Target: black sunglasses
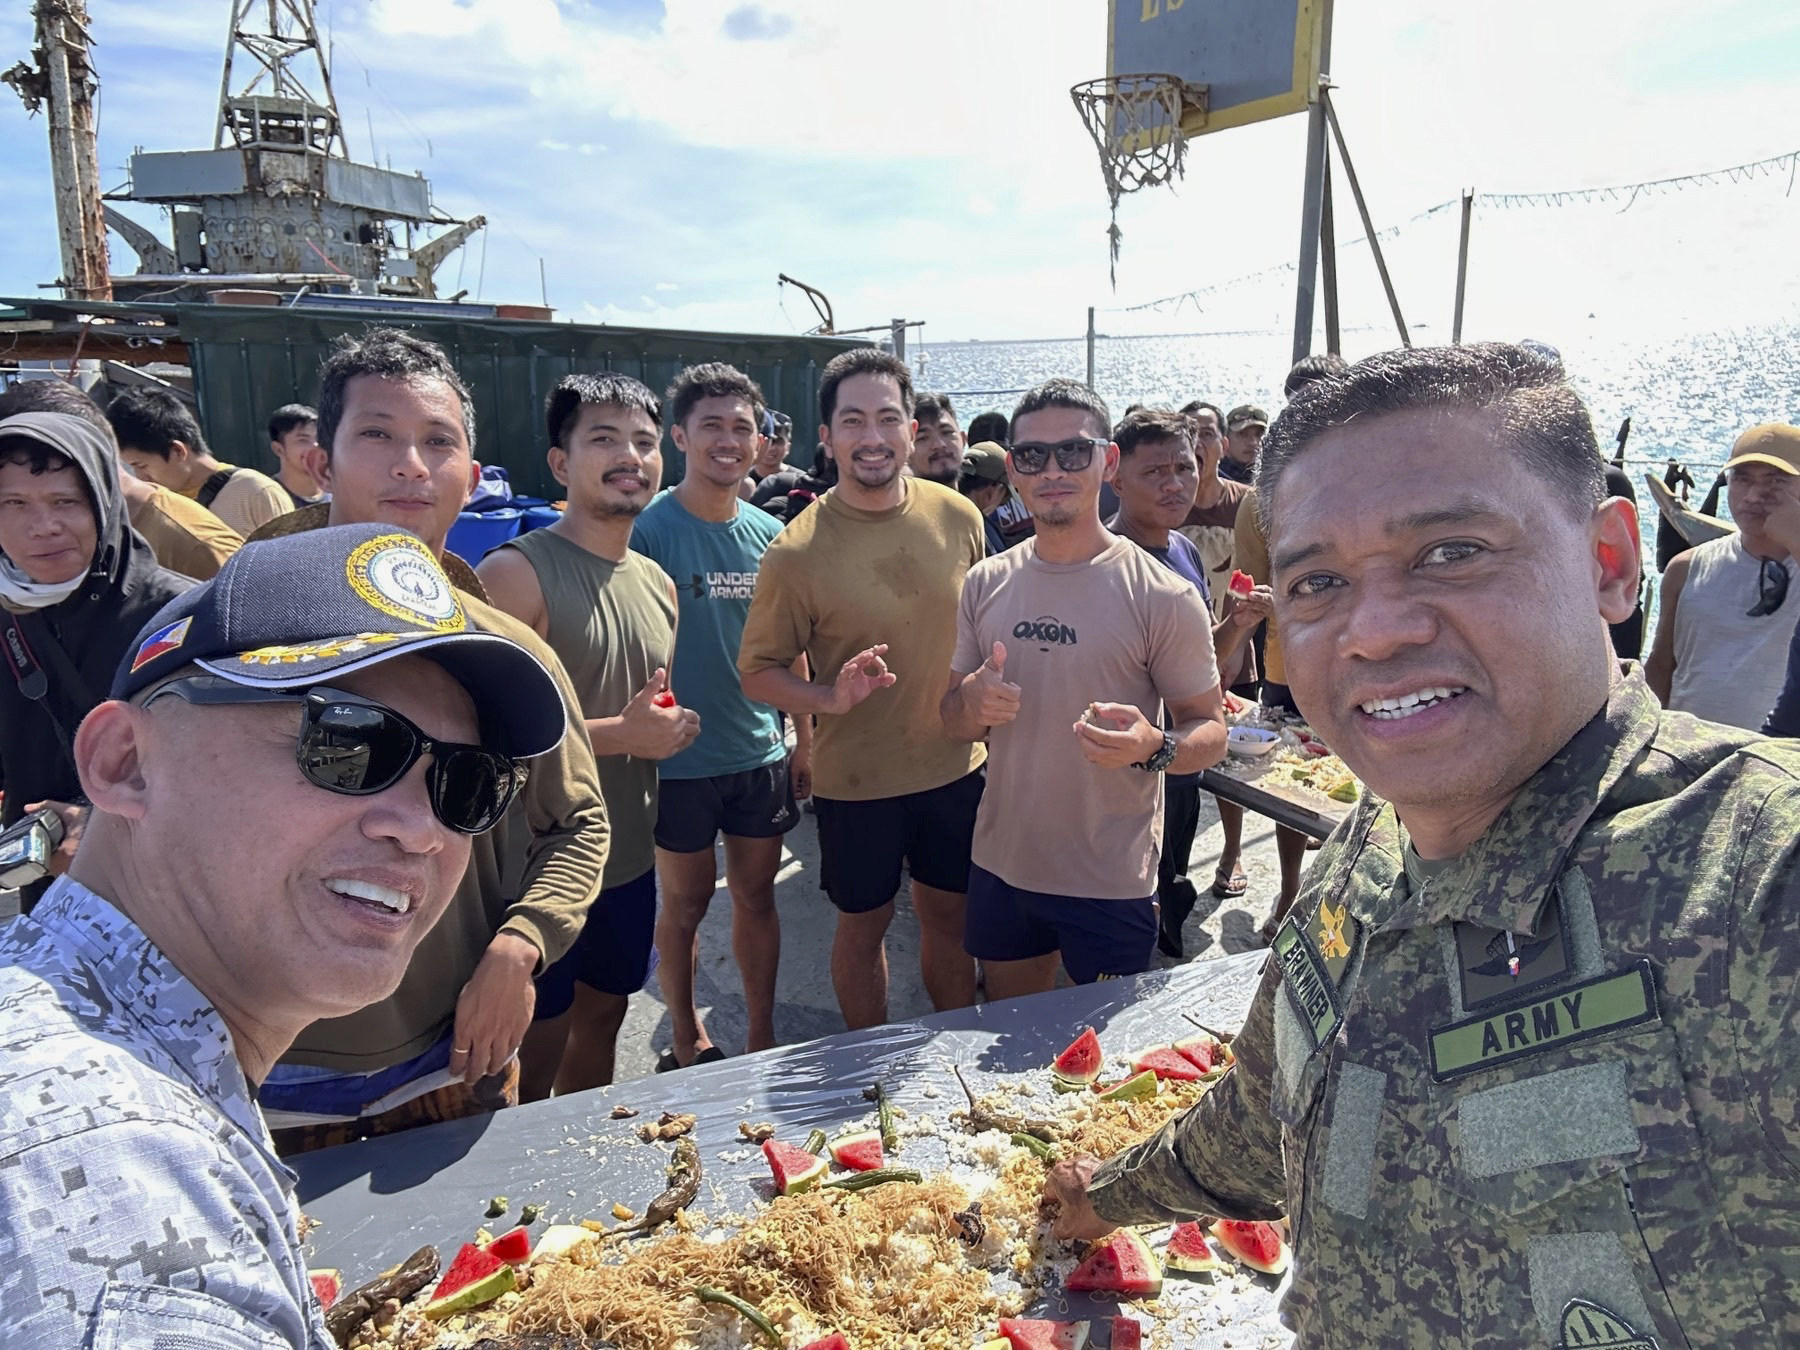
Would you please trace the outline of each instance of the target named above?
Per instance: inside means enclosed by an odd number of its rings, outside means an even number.
[[[1018,473],[1029,476],[1038,474],[1044,471],[1052,454],[1062,472],[1073,473],[1084,471],[1090,466],[1095,450],[1110,443],[1106,440],[1090,437],[1079,437],[1056,443],[1018,442],[1009,449],[1013,466]]]
[[[423,755],[430,755],[426,780],[434,814],[445,827],[462,834],[481,834],[496,825],[526,780],[526,763],[477,746],[432,740],[400,713],[363,697],[322,686],[296,690],[267,690],[239,685],[217,677],[191,676],[174,680],[153,691],[145,705],[168,693],[198,707],[299,701],[303,710],[295,751],[297,766],[309,782],[328,791],[347,796],[375,795],[397,784]]]
[[[1750,617],[1762,617],[1774,614],[1781,609],[1787,596],[1789,587],[1789,576],[1785,563],[1770,559],[1762,559],[1758,582],[1759,596],[1757,603],[1745,613]]]

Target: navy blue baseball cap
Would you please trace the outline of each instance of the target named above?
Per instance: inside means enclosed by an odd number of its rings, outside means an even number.
[[[432,659],[466,688],[480,715],[485,747],[516,759],[542,754],[558,745],[568,723],[557,683],[534,655],[506,637],[471,628],[459,594],[420,539],[387,526],[364,524],[332,527],[244,545],[213,577],[166,604],[134,640],[113,681],[110,697],[126,701],[191,665],[238,685],[273,689],[307,688],[406,654]]]

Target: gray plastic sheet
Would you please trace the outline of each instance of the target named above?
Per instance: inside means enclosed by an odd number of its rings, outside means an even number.
[[[534,1233],[551,1223],[610,1217],[615,1201],[639,1212],[664,1186],[670,1145],[641,1143],[636,1130],[666,1110],[692,1114],[705,1177],[694,1207],[714,1216],[743,1211],[773,1193],[761,1151],[739,1136],[739,1122],[771,1122],[782,1140],[798,1144],[816,1127],[833,1136],[874,1111],[864,1091],[879,1081],[893,1104],[910,1115],[931,1114],[951,1134],[950,1113],[967,1104],[950,1068],[958,1064],[979,1097],[1002,1077],[1043,1074],[1053,1056],[1089,1025],[1096,1028],[1110,1057],[1196,1034],[1184,1015],[1224,1031],[1241,1025],[1266,953],[1252,952],[833,1036],[473,1118],[440,1124],[295,1158],[302,1208],[321,1226],[311,1235],[312,1266],[340,1268],[349,1288],[430,1242],[446,1259],[481,1226],[497,1233],[515,1225],[525,1203],[544,1207]],[[1250,1347],[1288,1344],[1275,1319],[1275,1282],[1260,1278],[1230,1293],[1229,1325],[1182,1338],[1185,1345]],[[1027,1315],[1101,1319],[1121,1310],[1114,1303],[1052,1292]],[[939,1139],[908,1137],[894,1163],[930,1173],[949,1165],[949,1153]],[[1169,1279],[1163,1302],[1219,1298],[1210,1288]],[[500,1195],[509,1201],[504,1217],[486,1218],[490,1201]],[[610,1117],[620,1104],[640,1113],[626,1120]]]

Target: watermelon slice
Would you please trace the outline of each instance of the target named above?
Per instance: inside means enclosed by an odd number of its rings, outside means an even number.
[[[1104,1063],[1104,1058],[1097,1035],[1092,1027],[1087,1027],[1074,1042],[1055,1058],[1052,1068],[1060,1078],[1070,1083],[1089,1084],[1098,1078]]]
[[[810,1154],[803,1149],[772,1139],[763,1142],[762,1149],[770,1165],[777,1189],[782,1196],[810,1190],[828,1170],[827,1159]]]
[[[1203,1227],[1197,1222],[1185,1222],[1175,1226],[1163,1255],[1166,1270],[1188,1274],[1210,1273],[1224,1268],[1225,1263],[1221,1260],[1208,1241]]]
[[[1203,1035],[1176,1042],[1172,1048],[1188,1060],[1205,1075],[1223,1071],[1224,1065],[1220,1043],[1212,1036]]]
[[[1014,1350],[1084,1350],[1088,1342],[1091,1328],[1089,1322],[1063,1322],[1044,1319],[1002,1319],[999,1323],[999,1332]]]
[[[1116,1295],[1129,1298],[1154,1297],[1161,1291],[1163,1279],[1161,1266],[1148,1244],[1133,1230],[1121,1227],[1092,1246],[1087,1256],[1065,1281],[1067,1291]]]
[[[832,1334],[808,1344],[801,1350],[852,1350],[850,1343],[842,1333],[832,1333]]]
[[[1110,1350],[1142,1350],[1143,1340],[1142,1325],[1136,1319],[1120,1317],[1112,1320],[1110,1332]]]
[[[341,1274],[338,1270],[326,1268],[309,1272],[310,1282],[322,1308],[329,1309],[337,1300],[341,1292],[342,1285]]]
[[[1109,1085],[1094,1084],[1094,1090],[1102,1099],[1123,1101],[1134,1100],[1155,1095],[1158,1089],[1157,1076],[1154,1071],[1146,1069],[1120,1081]]]
[[[854,1171],[871,1171],[879,1169],[885,1165],[881,1136],[878,1129],[846,1136],[830,1143],[828,1147],[831,1158],[841,1166]]]
[[[464,1244],[433,1292],[423,1312],[427,1318],[437,1320],[492,1301],[515,1287],[516,1277],[512,1266],[486,1249],[472,1244]]]
[[[529,1259],[531,1252],[529,1235],[525,1227],[518,1227],[491,1241],[484,1249],[491,1255],[513,1265],[524,1263]]]
[[[1130,1062],[1134,1074],[1149,1070],[1158,1078],[1180,1081],[1195,1081],[1200,1079],[1203,1071],[1191,1060],[1171,1046],[1161,1046],[1139,1052]]]
[[[1289,1265],[1290,1252],[1278,1229],[1271,1223],[1259,1221],[1237,1221],[1220,1219],[1213,1227],[1211,1235],[1229,1253],[1251,1269],[1270,1275],[1282,1275]]]
[[[1246,596],[1252,593],[1256,583],[1254,577],[1238,569],[1234,569],[1228,582],[1229,591],[1239,596]]]

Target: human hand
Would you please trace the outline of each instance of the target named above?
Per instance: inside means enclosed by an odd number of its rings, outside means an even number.
[[[627,754],[650,760],[667,759],[690,745],[700,732],[699,714],[678,705],[668,688],[666,669],[659,667],[620,714],[619,739]]]
[[[959,690],[968,713],[984,726],[993,727],[1005,725],[1015,720],[1019,712],[1021,691],[1020,686],[1006,681],[1003,674],[1007,653],[1003,643],[996,641],[989,656],[977,670],[964,677]]]
[[[1246,628],[1254,627],[1273,615],[1273,591],[1270,585],[1256,585],[1248,593],[1227,591],[1227,612],[1233,623]]]
[[[46,800],[27,804],[26,815],[45,809],[53,810],[61,821],[63,832],[62,840],[48,860],[48,873],[52,876],[62,875],[68,870],[81,839],[90,808],[86,805],[54,800]]]
[[[1072,725],[1084,758],[1098,767],[1111,769],[1124,768],[1146,760],[1163,746],[1162,733],[1135,705],[1111,703],[1091,703],[1082,719]]]
[[[792,792],[796,802],[808,799],[812,793],[812,762],[810,750],[797,749],[791,753],[788,766]]]
[[[453,1026],[450,1071],[467,1083],[499,1072],[514,1055],[532,1021],[535,1003],[533,976],[541,954],[532,943],[512,932],[503,931],[494,936],[476,969],[458,997]]]
[[[841,668],[834,683],[831,706],[822,711],[841,715],[855,708],[877,689],[893,686],[898,679],[888,668],[884,658],[888,648],[886,644],[877,644],[851,657]]]
[[[1112,1231],[1117,1226],[1096,1215],[1087,1191],[1101,1160],[1090,1155],[1078,1154],[1060,1160],[1051,1167],[1046,1177],[1043,1196],[1057,1203],[1058,1211],[1053,1226],[1054,1236],[1063,1240],[1097,1239]]]

